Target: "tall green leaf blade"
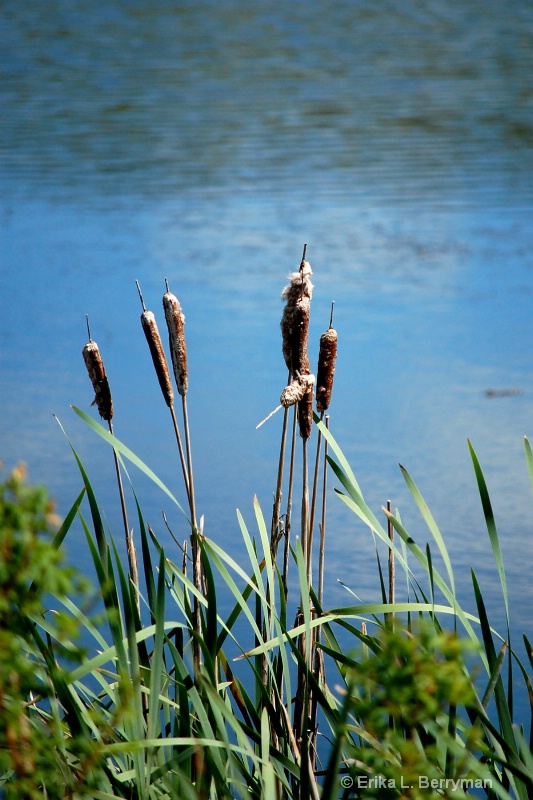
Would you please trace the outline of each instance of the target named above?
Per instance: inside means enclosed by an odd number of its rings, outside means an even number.
[[[478,486],[481,501],[487,528],[500,580],[506,615],[507,625],[509,629],[509,615],[508,596],[503,558],[496,526],[495,519],[487,486],[479,461],[472,445],[469,440],[468,444],[473,464]]]
[[[400,464],[400,468],[411,494],[417,505],[427,526],[431,533],[437,545],[445,565],[449,580],[451,592],[455,595],[455,587],[453,571],[451,561],[441,533],[424,499],[417,486],[405,468]]]

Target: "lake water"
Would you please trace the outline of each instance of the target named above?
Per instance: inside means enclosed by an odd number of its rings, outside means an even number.
[[[531,635],[532,494],[523,453],[523,436],[533,434],[533,9],[526,3],[436,0],[303,2],[160,2],[156,8],[131,0],[110,0],[104,6],[76,0],[21,3],[5,0],[1,14],[0,239],[2,299],[0,456],[7,467],[26,460],[32,480],[47,482],[64,515],[81,484],[69,447],[52,415],[57,414],[85,462],[117,538],[120,528],[110,452],[70,410],[71,403],[89,411],[93,393],[81,358],[87,312],[109,374],[115,407],[115,432],[179,494],[179,469],[169,415],[158,389],[139,321],[138,278],[148,307],[160,315],[165,276],[185,308],[190,367],[189,399],[198,505],[208,534],[237,552],[242,548],[234,510],[239,507],[253,530],[252,498],[256,492],[268,517],[275,485],[281,414],[256,431],[254,426],[276,405],[286,377],[280,342],[281,293],[288,272],[298,268],[304,241],[314,274],[311,332],[312,364],[334,299],[339,354],[330,424],[376,511],[390,498],[422,546],[428,538],[397,466],[401,461],[417,481],[446,538],[468,598],[468,567],[475,566],[497,619],[502,604],[466,444],[470,437],[485,469],[500,532],[517,627]],[[352,602],[335,580],[340,578],[367,601],[377,597],[375,558],[370,533],[330,496],[326,601],[334,606]],[[172,548],[160,514],[165,508],[179,537],[187,530],[162,497],[132,470],[147,519]],[[87,557],[71,537],[69,551],[82,565]]]

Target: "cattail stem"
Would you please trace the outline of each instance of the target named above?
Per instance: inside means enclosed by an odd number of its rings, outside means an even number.
[[[325,551],[326,514],[327,471],[328,443],[325,439],[324,452],[323,481],[322,500],[322,508],[320,528],[319,556],[318,575],[318,599],[320,607],[322,607],[323,601],[324,575]],[[326,429],[329,430],[329,415],[325,415],[325,423]]]
[[[192,523],[191,496],[189,480],[189,475],[184,452],[182,442],[181,436],[175,412],[174,405],[169,407],[176,439],[182,471],[191,517],[191,525]]]
[[[320,534],[319,551],[318,576],[318,591],[317,598],[320,611],[322,611],[323,603],[325,548],[326,516],[327,472],[327,464],[328,442],[325,438],[324,449],[324,456],[321,521],[319,525]],[[322,634],[322,630],[320,626],[315,629],[315,658],[314,663],[315,677],[319,685],[323,685],[325,678],[325,673],[324,656],[323,652],[316,644],[321,641]],[[313,741],[316,742],[316,727],[317,699],[314,693],[312,698],[311,719],[311,730],[314,738]],[[329,429],[329,415],[325,415],[325,421],[326,429]]]
[[[182,415],[185,439],[186,455],[186,463],[184,455],[177,422],[173,414],[173,418],[188,497],[191,523],[191,546],[193,569],[193,583],[198,593],[203,592],[203,573],[201,559],[201,549],[199,543],[199,532],[197,522],[189,422],[186,396],[188,389],[188,366],[187,351],[184,327],[185,319],[179,300],[174,294],[170,292],[168,282],[165,277],[166,291],[162,300],[169,338],[169,345],[175,380],[178,392],[182,399]],[[198,599],[195,594],[193,606],[194,626],[196,635],[193,641],[193,657],[196,665],[200,665],[200,650],[198,638],[201,628],[201,614]]]
[[[319,429],[317,439],[317,444],[315,462],[313,479],[312,494],[310,509],[309,528],[309,548],[312,548],[315,513],[317,497],[318,483],[318,478],[322,437],[321,431]],[[324,414],[323,410],[320,415],[320,420],[322,421]]]
[[[292,518],[292,504],[295,468],[296,438],[297,412],[295,408],[293,416],[293,423],[291,441],[291,450],[289,468],[286,514],[285,525],[285,540],[284,555],[283,574],[282,578],[286,599],[288,595],[288,572],[290,544],[290,537]]]
[[[82,353],[95,393],[94,403],[96,403],[100,416],[107,422],[110,434],[114,436],[112,421],[114,413],[111,393],[105,367],[97,343],[92,340],[88,315],[86,315],[86,321],[89,340],[84,347]],[[129,527],[125,498],[118,455],[115,449],[113,449],[115,468],[125,534],[130,579],[134,588],[136,605],[140,616],[140,602],[138,569],[136,553],[133,541],[132,532]]]
[[[191,512],[191,521],[194,528],[197,528],[196,512],[194,486],[192,462],[192,451],[191,447],[189,423],[186,396],[182,394],[182,409],[186,449],[188,478]]]
[[[134,588],[136,607],[140,617],[140,590],[137,555],[133,539],[133,533],[129,526],[124,492],[119,460],[117,453],[113,448],[114,461],[123,521],[130,578]],[[114,436],[112,421],[108,420],[109,433]]]
[[[277,549],[277,543],[279,535],[279,530],[281,511],[282,489],[285,454],[288,424],[288,407],[286,407],[284,413],[279,457],[276,489],[272,516],[270,546],[273,551],[273,557],[275,560],[275,553]]]
[[[388,553],[388,581],[389,595],[388,599],[390,605],[395,602],[395,562],[393,548],[389,548]],[[387,499],[387,528],[389,541],[392,543],[394,539],[394,528],[390,517],[391,511],[391,501]],[[394,618],[394,613],[386,614],[386,618],[392,626]]]
[[[312,582],[311,569],[312,571],[311,560],[311,554],[309,548],[309,497],[308,474],[308,447],[307,449],[308,440],[304,439],[302,443],[302,494],[301,517],[301,529],[302,549],[305,557],[308,582],[309,586]]]
[[[274,559],[277,549],[277,544],[279,537],[279,532],[281,512],[282,488],[285,454],[287,435],[289,410],[285,407],[284,414],[278,468],[277,482],[272,516],[270,544],[274,554]]]

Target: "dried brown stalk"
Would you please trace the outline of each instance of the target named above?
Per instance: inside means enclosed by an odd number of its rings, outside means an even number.
[[[334,303],[332,303],[329,329],[323,333],[320,339],[320,343],[317,376],[316,404],[322,421],[325,411],[329,408],[332,394],[338,336],[336,330],[332,328]],[[312,545],[316,503],[320,457],[322,438],[320,429],[317,438],[317,445],[310,516],[310,550]]]
[[[182,399],[182,407],[187,459],[187,468],[189,492],[189,503],[192,529],[191,542],[193,565],[193,582],[198,591],[202,592],[203,582],[203,574],[200,548],[198,542],[198,537],[192,461],[192,453],[186,396],[188,388],[188,370],[187,351],[184,327],[185,319],[181,306],[177,297],[169,291],[168,282],[165,278],[167,292],[163,296],[163,305],[169,336],[169,345],[177,389]],[[197,630],[200,630],[200,612],[196,596],[194,603]],[[195,646],[199,659],[199,650],[195,642]]]
[[[97,343],[92,340],[87,316],[87,325],[89,340],[84,346],[82,353],[95,393],[95,400],[100,416],[108,422],[109,432],[114,435],[112,421],[113,413],[113,406],[111,393],[103,361]],[[139,578],[137,556],[133,540],[133,533],[129,527],[126,504],[117,452],[113,449],[115,468],[124,527],[130,576],[134,589],[137,609],[140,614]]]

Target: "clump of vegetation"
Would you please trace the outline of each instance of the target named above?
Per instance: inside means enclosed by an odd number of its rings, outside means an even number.
[[[59,798],[70,796],[73,790],[84,793],[89,784],[86,766],[91,744],[79,730],[75,736],[65,723],[69,701],[67,697],[68,665],[81,659],[83,651],[71,641],[78,635],[78,626],[73,616],[57,608],[47,611],[50,598],[60,599],[88,597],[88,587],[71,568],[65,566],[58,546],[63,532],[56,533],[57,518],[45,488],[27,485],[25,466],[19,465],[0,484],[0,772],[6,785],[6,797]]]
[[[396,798],[399,789],[408,790],[407,796],[415,798],[466,797],[460,786],[483,784],[477,773],[478,761],[473,752],[484,752],[481,726],[457,717],[457,708],[476,714],[476,696],[470,675],[463,668],[473,644],[463,640],[450,631],[442,631],[432,624],[415,624],[410,630],[383,627],[363,646],[346,673],[347,683],[344,702],[348,710],[346,725],[352,733],[345,763],[347,773],[365,797]]]
[[[533,791],[533,734],[514,726],[514,672],[521,674],[532,711],[531,648],[525,636],[526,664],[512,642],[505,573],[487,486],[474,449],[470,450],[507,616],[505,637],[492,630],[475,572],[471,573],[477,616],[463,609],[457,598],[452,565],[440,531],[410,474],[401,470],[428,529],[431,541],[420,548],[389,505],[376,515],[368,505],[329,425],[338,336],[331,323],[321,338],[315,381],[308,352],[312,270],[305,252],[283,293],[282,352],[289,373],[279,408],[284,409],[272,515],[268,522],[255,500],[255,536],[237,513],[245,557],[235,561],[209,534],[197,512],[186,396],[189,378],[182,307],[167,285],[163,300],[175,381],[182,403],[181,422],[176,415],[170,371],[154,314],[143,305],[141,321],[175,434],[185,500],[184,504],[114,433],[112,393],[99,349],[90,336],[83,352],[103,425],[78,407],[73,410],[112,448],[126,541],[127,569],[104,522],[95,489],[72,444],[82,487],[59,531],[53,536],[52,508],[44,491],[27,486],[20,468],[5,480],[0,493],[0,783],[8,797],[90,797],[100,800],[249,799],[308,800],[366,797],[394,798],[461,797],[472,787],[482,787],[488,798],[527,800]],[[383,590],[381,603],[324,609],[327,480],[333,474],[337,494],[387,551],[387,575],[383,574],[378,552],[376,579]],[[169,552],[145,517],[134,492],[135,526],[131,525],[122,477],[131,480],[125,464],[140,470],[186,523],[188,536]],[[86,614],[88,591],[62,562],[59,547],[75,523],[84,536],[92,559],[103,616],[98,624]],[[395,586],[396,572],[403,573],[408,593],[403,601]],[[314,466],[307,446],[314,432],[317,440]],[[533,454],[526,440],[526,460],[533,481]],[[318,585],[314,582],[313,560],[318,559]],[[229,596],[234,601],[230,612],[223,614]],[[75,644],[79,630],[86,650]]]

